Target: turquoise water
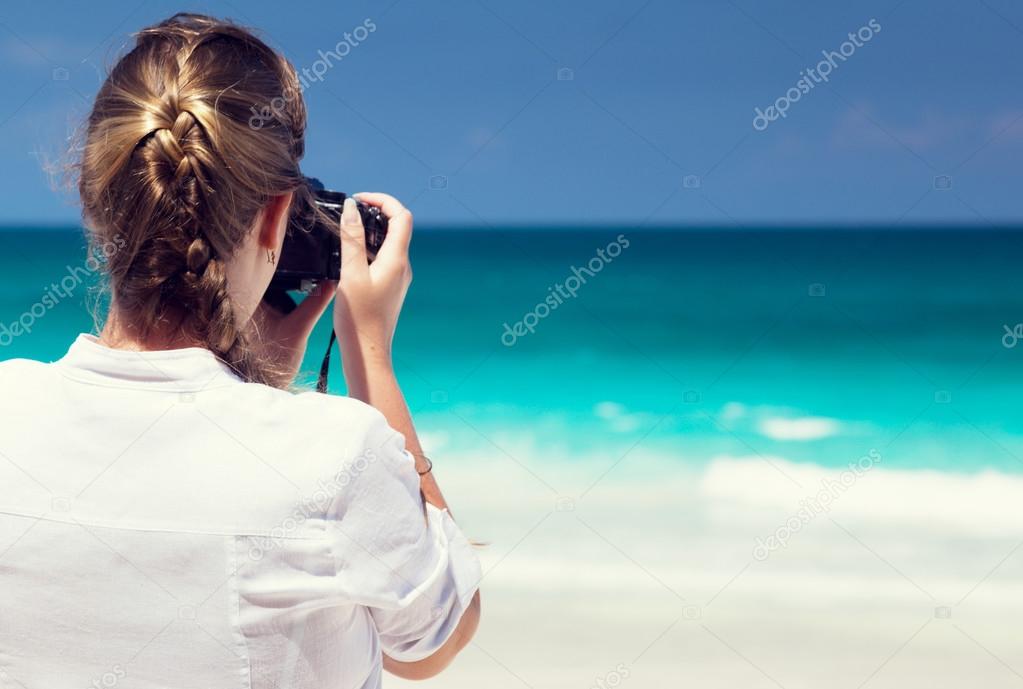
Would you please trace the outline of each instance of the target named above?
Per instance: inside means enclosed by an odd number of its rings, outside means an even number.
[[[717,456],[766,456],[840,467],[876,448],[887,466],[973,472],[986,468],[1023,472],[1023,417],[1018,408],[1023,346],[1004,346],[1005,327],[1023,322],[1023,291],[1018,278],[1023,249],[1023,233],[970,230],[629,231],[609,230],[420,230],[412,246],[415,277],[395,344],[399,373],[431,452],[502,452],[529,462],[612,462],[701,464]],[[1,254],[0,322],[7,326],[30,310],[71,268],[84,265],[84,242],[77,230],[3,230],[6,250]],[[0,357],[59,358],[76,333],[92,329],[90,289],[82,285],[31,320],[31,333],[1,340]],[[597,256],[601,268],[553,309],[536,308],[556,286]],[[306,368],[316,371],[328,335],[325,322],[313,336]],[[505,329],[533,313],[534,328],[510,345]],[[607,250],[621,234],[629,245],[613,257]]]

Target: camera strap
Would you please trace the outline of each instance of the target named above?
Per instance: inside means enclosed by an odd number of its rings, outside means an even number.
[[[332,327],[328,345],[322,361],[317,384],[317,392],[326,393],[327,391],[329,368],[330,360],[333,347],[336,340],[336,333]]]

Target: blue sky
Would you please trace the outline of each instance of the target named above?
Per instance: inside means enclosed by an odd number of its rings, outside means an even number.
[[[259,29],[301,69],[310,68],[367,19],[377,28],[308,84],[307,171],[344,190],[387,190],[408,202],[421,225],[589,224],[734,225],[802,223],[1013,223],[1023,218],[1023,5],[1012,0],[867,0],[857,3],[735,0],[652,0],[606,1],[386,0],[382,2],[57,2],[8,2],[0,10],[0,66],[7,96],[0,103],[0,177],[4,191],[0,222],[73,223],[78,217],[72,194],[54,191],[43,163],[61,159],[68,133],[83,120],[102,73],[136,29],[183,9],[229,16]],[[881,29],[790,106],[787,113],[760,132],[753,127],[754,108],[765,109],[798,83],[803,69],[812,67],[873,19]],[[54,79],[54,70],[66,69],[67,79]]]

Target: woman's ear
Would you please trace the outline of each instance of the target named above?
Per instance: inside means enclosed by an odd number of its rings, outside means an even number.
[[[259,234],[259,247],[277,252],[283,243],[288,222],[293,195],[293,191],[270,197],[261,211],[257,230]]]

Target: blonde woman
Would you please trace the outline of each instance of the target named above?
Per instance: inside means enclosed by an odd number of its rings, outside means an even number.
[[[389,218],[390,231],[374,263],[368,264],[359,212],[348,201],[340,224],[343,264],[339,282],[284,317],[261,302],[281,252],[290,208],[296,196],[308,194],[299,165],[304,149],[305,110],[294,68],[258,38],[234,24],[196,15],[178,15],[138,33],[135,46],[111,69],[89,116],[79,173],[83,217],[94,246],[103,246],[110,293],[109,314],[98,336],[80,335],[57,363],[12,360],[0,364],[0,418],[4,419],[4,454],[0,466],[0,682],[6,686],[239,687],[379,687],[383,668],[405,678],[425,678],[440,672],[471,639],[479,621],[479,563],[449,513],[421,448],[391,365],[391,339],[411,277],[408,256],[413,217],[396,199],[380,193],[360,196]],[[350,397],[289,391],[312,329],[331,304]],[[285,104],[255,128],[248,119],[270,102]]]

